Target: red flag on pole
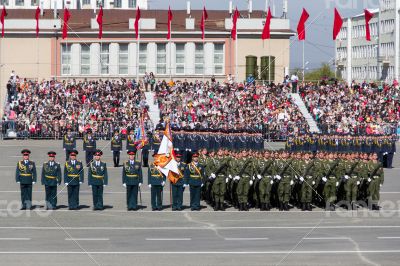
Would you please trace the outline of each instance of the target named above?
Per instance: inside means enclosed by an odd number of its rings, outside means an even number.
[[[333,40],[336,40],[337,36],[339,33],[343,23],[343,20],[337,9],[335,7],[334,14],[334,18],[333,35]]]
[[[299,22],[297,26],[297,31],[299,41],[300,40],[305,40],[305,24],[309,16],[308,12],[303,8],[302,14],[300,18]]]
[[[99,26],[99,31],[98,38],[101,39],[103,34],[103,10],[102,6],[100,6],[100,10],[98,14],[97,19],[96,19]]]
[[[35,13],[36,25],[36,37],[39,37],[39,25],[40,11],[41,11],[39,7],[40,6],[38,6]]]
[[[236,40],[237,34],[237,21],[240,14],[237,8],[237,6],[234,12],[232,22],[233,20],[233,24],[231,32],[231,38],[234,40]]]
[[[136,39],[138,39],[139,35],[139,21],[141,17],[141,14],[139,6],[137,6],[137,8],[135,20],[134,24],[136,36]]]
[[[269,7],[268,12],[265,23],[262,34],[262,40],[269,39],[270,39],[270,25],[272,17],[271,11]]]
[[[371,41],[370,31],[369,22],[372,19],[373,15],[373,14],[366,9],[364,11],[365,15],[365,19],[366,35],[366,39],[367,41]]]
[[[205,35],[205,22],[208,18],[208,16],[207,12],[205,8],[205,5],[203,8],[202,17],[200,23],[200,28],[202,32],[202,38],[204,41]]]
[[[65,8],[64,10],[63,25],[62,39],[63,39],[67,38],[68,34],[68,22],[71,16],[70,11],[69,13],[69,9]]]
[[[168,29],[167,40],[171,39],[171,24],[173,17],[172,11],[171,10],[169,6],[168,15]]]
[[[0,22],[2,23],[2,29],[1,36],[4,37],[4,24],[5,18],[7,15],[6,9],[4,5],[3,6],[3,7],[0,18]]]

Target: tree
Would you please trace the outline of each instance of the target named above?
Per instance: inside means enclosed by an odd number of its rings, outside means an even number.
[[[331,69],[329,64],[327,63],[323,63],[320,68],[313,71],[305,74],[305,80],[308,81],[315,81],[328,80],[332,78],[335,78],[335,74]]]

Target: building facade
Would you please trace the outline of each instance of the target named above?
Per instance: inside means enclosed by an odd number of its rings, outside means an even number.
[[[5,5],[9,9],[34,9],[39,6],[44,9],[64,8],[65,7],[72,9],[94,9],[100,7],[101,4],[104,9],[136,9],[138,5],[142,9],[148,9],[148,0],[0,0],[0,5]]]
[[[336,60],[337,74],[349,83],[354,80],[358,82],[366,81],[389,82],[399,78],[399,54],[400,44],[399,33],[400,27],[399,20],[400,0],[380,0],[380,9],[368,10],[375,15],[370,21],[371,42],[366,40],[365,31],[365,19],[364,14],[345,19],[343,25],[336,41]]]

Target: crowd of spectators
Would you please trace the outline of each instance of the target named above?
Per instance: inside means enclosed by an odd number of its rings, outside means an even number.
[[[161,118],[169,117],[171,124],[174,128],[193,130],[212,129],[221,129],[227,131],[245,130],[248,132],[262,132],[265,138],[275,140],[286,139],[288,135],[303,134],[308,133],[309,127],[305,119],[295,103],[294,104],[290,96],[290,88],[283,86],[269,86],[249,84],[240,84],[228,82],[222,84],[215,82],[197,82],[193,83],[185,82],[168,83],[164,82],[160,82],[155,86],[156,96],[161,112]]]
[[[329,134],[385,135],[395,133],[400,124],[400,93],[398,85],[379,85],[363,83],[361,84],[355,84],[351,87],[341,84],[321,85],[317,86],[311,84],[300,88],[300,93],[307,107],[319,126],[322,133]]]
[[[50,81],[34,82],[15,77],[9,81],[7,87],[10,88],[8,95],[8,100],[5,107],[3,121],[3,134],[6,129],[15,129],[19,138],[60,138],[69,127],[79,138],[87,128],[91,128],[94,134],[100,138],[107,138],[111,136],[114,129],[118,127],[124,135],[129,127],[137,127],[139,123],[141,114],[146,107],[146,102],[144,94],[133,80],[122,80],[104,81],[100,80],[94,81],[76,81],[66,82]],[[150,121],[146,118],[146,125],[151,126]]]

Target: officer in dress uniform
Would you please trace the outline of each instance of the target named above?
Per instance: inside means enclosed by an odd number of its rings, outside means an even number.
[[[96,141],[94,137],[92,135],[92,129],[88,128],[90,129],[87,129],[87,134],[84,136],[83,141],[83,149],[86,153],[86,166],[88,167],[90,163],[93,159],[93,156],[96,151]]]
[[[114,168],[115,167],[119,167],[120,155],[121,150],[122,152],[122,138],[119,133],[119,130],[117,129],[115,130],[114,131],[114,135],[111,140],[111,148],[113,155]]]
[[[190,187],[190,206],[192,211],[199,211],[200,209],[200,200],[201,188],[203,185],[202,179],[203,180],[205,176],[205,171],[204,166],[199,163],[198,160],[199,155],[198,152],[194,152],[192,156],[192,161],[187,167],[185,171],[184,178],[185,176],[185,187],[189,185]]]
[[[152,163],[148,169],[148,185],[151,190],[151,199],[152,211],[161,211],[162,209],[162,198],[163,188],[165,184],[166,178],[156,167],[154,163]],[[153,156],[154,157],[157,153],[154,153]]]
[[[93,210],[104,210],[103,199],[103,191],[104,187],[108,185],[108,174],[107,167],[106,163],[101,161],[101,157],[104,153],[100,150],[96,150],[94,154],[94,160],[90,164],[90,168],[88,172],[88,185],[92,187],[93,203]]]
[[[149,156],[150,144],[148,140],[147,142],[143,145],[142,149],[142,153],[141,151],[142,157],[143,167],[147,167],[149,166],[148,159],[149,161]],[[151,131],[147,132],[147,139],[149,139],[151,136]]]
[[[55,161],[56,152],[52,151],[48,151],[49,160],[44,163],[42,169],[41,182],[45,187],[45,191],[46,209],[51,210],[56,209],[57,205],[57,186],[61,184],[62,179],[61,172],[61,167],[59,163]]]
[[[29,160],[29,158],[31,151],[27,149],[21,151],[24,158],[17,163],[16,172],[16,182],[20,185],[21,195],[21,201],[22,205],[21,210],[32,209],[32,187],[36,182],[37,180],[36,167],[34,162]]]
[[[127,137],[127,142],[126,147],[127,151],[132,151],[136,153],[136,151],[135,138],[134,130],[132,127],[129,131],[129,133]]]
[[[123,185],[127,190],[127,207],[128,211],[138,210],[137,200],[139,187],[143,184],[142,169],[139,161],[135,161],[135,151],[128,151],[129,159],[128,161],[124,163],[122,171],[122,179]]]
[[[70,152],[76,149],[76,139],[74,135],[72,134],[71,129],[72,128],[68,128],[67,130],[67,134],[64,135],[63,142],[63,149],[65,150],[66,154],[66,161],[70,159],[69,158]]]
[[[163,129],[159,124],[156,128],[156,129],[150,140],[151,149],[157,153],[160,146],[162,138],[161,135],[162,134],[161,131]]]
[[[84,181],[84,172],[83,165],[81,161],[76,160],[76,156],[79,152],[73,149],[69,154],[70,158],[65,164],[64,171],[64,182],[68,189],[68,202],[69,210],[77,210],[79,206],[79,192],[80,186]]]
[[[172,210],[175,211],[181,211],[183,207],[183,198],[184,186],[183,188],[184,182],[184,175],[186,168],[187,165],[183,162],[181,161],[182,157],[182,153],[176,153],[175,156],[177,163],[179,174],[178,180],[175,184],[171,184],[172,194]]]

